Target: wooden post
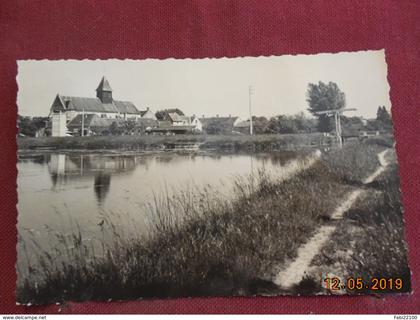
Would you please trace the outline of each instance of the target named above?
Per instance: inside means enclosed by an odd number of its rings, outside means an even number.
[[[340,119],[339,112],[334,112],[335,127],[337,142],[340,149],[342,147],[341,130]]]
[[[250,122],[250,135],[253,135],[253,129],[252,112],[252,97],[251,97],[253,93],[253,88],[250,84],[249,89],[249,106]]]
[[[339,147],[342,148],[342,135],[341,122],[340,115],[341,114],[337,113],[337,119],[338,133],[339,143]]]
[[[340,114],[344,112],[345,111],[353,111],[358,109],[352,108],[347,108],[345,109],[344,109],[324,110],[316,112],[315,114],[320,115],[324,114],[328,116],[330,116],[334,115],[335,129],[338,146],[341,148],[343,143],[342,140],[342,132]]]

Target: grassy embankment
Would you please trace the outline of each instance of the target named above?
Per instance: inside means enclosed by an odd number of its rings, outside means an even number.
[[[18,150],[48,149],[55,150],[104,150],[108,149],[143,150],[171,149],[177,147],[191,146],[197,144],[202,149],[221,149],[266,151],[284,149],[293,149],[305,146],[318,146],[322,143],[327,143],[328,139],[323,137],[322,134],[316,133],[312,134],[255,135],[254,136],[244,135],[186,135],[164,136],[153,135],[143,136],[98,136],[76,137],[66,137],[18,138]]]
[[[375,181],[365,187],[364,193],[344,216],[343,220],[339,221],[337,228],[327,245],[314,260],[313,266],[317,271],[322,270],[330,272],[338,276],[344,281],[348,278],[362,278],[364,283],[369,284],[372,278],[403,279],[403,287],[398,292],[409,292],[411,287],[410,278],[410,271],[408,266],[407,251],[404,240],[404,228],[402,210],[400,198],[398,169],[395,152],[388,154],[387,159],[389,166]],[[378,291],[364,288],[363,290],[347,291],[351,293],[378,293]],[[384,290],[381,292],[396,292],[395,290]],[[319,282],[317,278],[314,282]]]
[[[250,180],[238,180],[234,199],[221,202],[211,191],[200,193],[181,193],[177,196],[156,202],[154,206],[154,220],[149,237],[139,235],[131,239],[122,239],[113,226],[107,226],[115,240],[112,246],[104,246],[102,254],[97,254],[82,241],[82,235],[77,232],[68,238],[58,235],[62,247],[57,249],[58,254],[66,256],[64,261],[46,252],[39,252],[38,268],[31,266],[33,278],[22,281],[17,290],[18,301],[25,303],[42,303],[72,300],[134,299],[141,297],[151,297],[258,294],[277,290],[271,282],[273,268],[288,259],[293,259],[299,246],[305,242],[321,224],[325,222],[347,192],[378,167],[377,153],[384,148],[375,144],[355,144],[346,146],[343,150],[328,153],[312,167],[301,172],[285,182],[274,181],[262,172],[253,184]]]

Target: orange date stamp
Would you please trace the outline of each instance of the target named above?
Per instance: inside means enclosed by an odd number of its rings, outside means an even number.
[[[326,289],[334,291],[346,290],[349,291],[362,291],[366,290],[379,291],[399,291],[403,289],[404,285],[402,278],[396,278],[374,277],[367,281],[360,277],[350,277],[343,280],[338,277],[325,277],[323,280],[323,284]]]

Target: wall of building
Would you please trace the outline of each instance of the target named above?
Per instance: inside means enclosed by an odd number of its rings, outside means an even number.
[[[139,116],[141,115],[131,114],[124,114],[123,117],[123,119],[130,120],[135,120],[143,117]]]
[[[195,130],[198,131],[202,132],[202,130],[203,130],[201,121],[197,118],[193,118],[192,122],[190,123],[195,126]]]
[[[54,113],[52,116],[52,136],[55,137],[62,137],[66,136],[67,127],[66,126],[66,115],[63,113]]]

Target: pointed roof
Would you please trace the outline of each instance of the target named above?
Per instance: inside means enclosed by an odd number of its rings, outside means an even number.
[[[126,101],[113,100],[112,103],[102,103],[100,99],[96,98],[79,97],[69,96],[64,96],[58,95],[55,99],[51,109],[54,111],[65,111],[70,110],[90,112],[97,112],[104,113],[109,112],[113,113],[134,114],[140,114],[140,112],[132,102]]]
[[[97,91],[112,91],[112,88],[111,88],[109,83],[107,79],[103,76],[96,90]]]

